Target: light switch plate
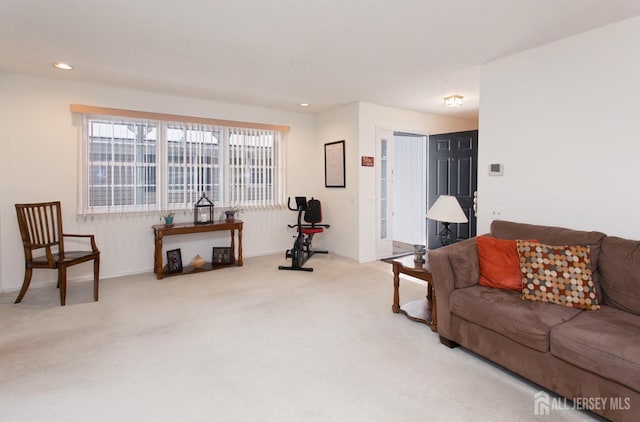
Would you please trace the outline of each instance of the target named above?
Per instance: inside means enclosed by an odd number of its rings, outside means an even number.
[[[502,176],[504,171],[504,165],[500,163],[493,163],[489,165],[489,175],[492,176]]]

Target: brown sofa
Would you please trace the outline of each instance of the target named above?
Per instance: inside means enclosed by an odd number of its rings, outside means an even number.
[[[503,221],[492,221],[490,236],[502,239],[536,239],[549,245],[590,245],[592,276],[602,305],[601,310],[584,310],[555,304],[523,300],[520,292],[479,286],[479,264],[475,238],[430,251],[429,258],[437,302],[438,331],[442,343],[450,347],[458,344],[481,355],[555,393],[573,401],[573,405],[588,409],[611,420],[640,421],[640,242],[606,235],[600,232],[577,231],[565,228],[532,225]]]

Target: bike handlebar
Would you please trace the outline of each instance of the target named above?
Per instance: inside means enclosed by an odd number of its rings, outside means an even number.
[[[293,211],[297,211],[297,209],[292,208],[290,205],[290,201],[291,197],[288,197],[287,204],[287,208],[288,206],[289,210]]]
[[[307,204],[306,197],[294,197],[296,198],[296,202],[297,208],[292,208],[290,202],[291,197],[288,197],[287,204],[288,209],[292,211],[303,211],[307,210],[308,206]]]

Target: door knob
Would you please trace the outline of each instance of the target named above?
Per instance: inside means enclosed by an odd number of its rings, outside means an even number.
[[[473,207],[474,216],[477,217],[477,191],[474,191],[473,198]]]

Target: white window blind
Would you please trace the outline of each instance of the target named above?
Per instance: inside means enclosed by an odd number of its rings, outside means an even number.
[[[161,167],[166,168],[167,186],[166,197],[162,204],[164,208],[172,209],[189,208],[198,200],[203,192],[214,202],[221,204],[221,146],[223,139],[223,128],[206,125],[188,124],[173,122],[166,127],[166,165]]]
[[[85,172],[86,189],[84,189],[88,208],[121,212],[130,211],[145,211],[157,204],[156,165],[157,139],[158,132],[156,123],[140,121],[136,122],[101,118],[103,119],[85,119],[85,125],[88,141],[85,149],[86,153],[83,168]]]
[[[247,128],[176,121],[148,120],[85,114],[83,132],[79,213],[84,214],[143,212],[158,212],[168,210],[181,210],[190,211],[203,192],[219,207],[265,208],[284,206],[284,134],[277,130]]]
[[[283,161],[280,132],[262,130],[235,128],[229,128],[228,158],[229,166],[227,198],[229,203],[235,206],[250,206],[262,208],[283,205],[283,193],[284,175],[282,171],[282,166],[278,164]]]

